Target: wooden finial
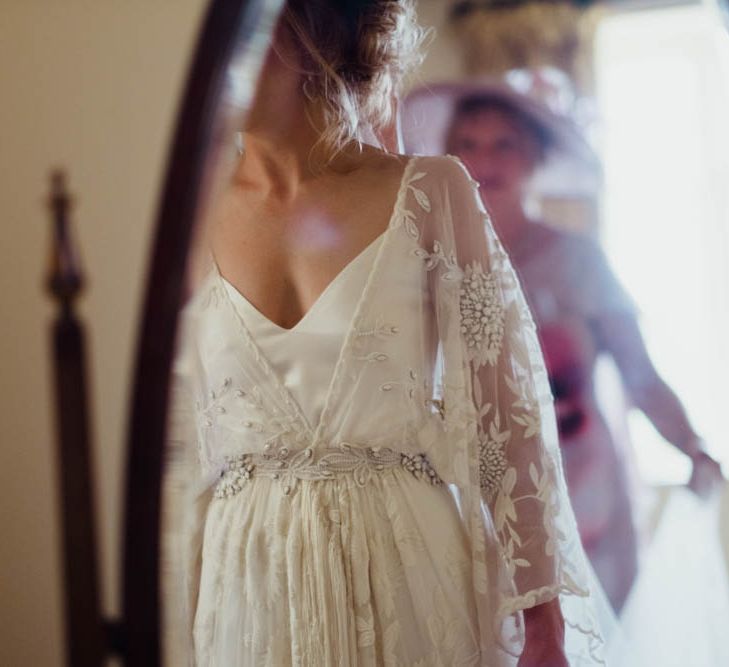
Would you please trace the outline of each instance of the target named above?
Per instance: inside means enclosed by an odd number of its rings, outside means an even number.
[[[71,235],[69,214],[72,202],[67,190],[65,172],[60,169],[56,169],[51,172],[51,193],[49,199],[49,206],[52,216],[52,241],[48,275],[46,283],[48,289],[64,308],[69,308],[82,291],[84,282],[78,258],[77,250],[74,246]]]

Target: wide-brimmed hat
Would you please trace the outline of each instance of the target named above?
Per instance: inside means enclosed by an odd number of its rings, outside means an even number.
[[[402,128],[405,147],[408,153],[431,155],[443,155],[447,149],[446,142],[455,111],[461,102],[470,98],[492,99],[508,107],[515,108],[548,137],[548,151],[534,181],[534,190],[542,195],[569,196],[593,194],[599,189],[602,172],[599,159],[576,122],[566,110],[573,102],[568,91],[560,87],[560,73],[544,72],[536,73],[520,70],[509,73],[503,78],[490,77],[435,83],[417,88],[407,95],[402,104]]]

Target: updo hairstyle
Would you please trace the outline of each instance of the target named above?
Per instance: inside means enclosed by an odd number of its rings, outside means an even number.
[[[351,141],[360,139],[368,130],[376,133],[392,121],[394,112],[393,102],[405,76],[422,61],[421,46],[426,32],[417,25],[414,0],[287,0],[282,19],[294,35],[304,72],[304,92],[309,99],[324,101],[324,127],[320,128],[322,144],[334,153]]]

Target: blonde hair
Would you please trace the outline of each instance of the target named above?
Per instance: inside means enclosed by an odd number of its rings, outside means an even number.
[[[351,141],[360,139],[368,129],[376,133],[393,120],[393,102],[405,76],[422,62],[421,46],[427,33],[417,25],[414,0],[363,0],[346,2],[342,0],[288,0],[282,18],[295,36],[304,70],[304,92],[309,99],[323,101],[324,121],[319,144],[333,155]]]

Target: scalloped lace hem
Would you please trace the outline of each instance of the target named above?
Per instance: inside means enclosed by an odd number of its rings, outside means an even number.
[[[499,607],[498,616],[502,619],[517,613],[550,601],[556,598],[560,595],[574,595],[578,597],[589,597],[589,592],[574,586],[570,586],[566,584],[555,584],[532,590],[524,594],[507,598],[502,601]]]

